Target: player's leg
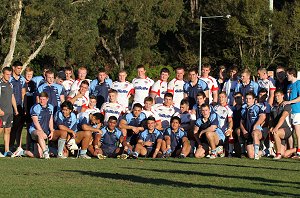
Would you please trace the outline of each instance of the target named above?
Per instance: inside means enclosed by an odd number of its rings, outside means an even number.
[[[191,148],[191,146],[188,140],[187,140],[183,142],[183,146],[180,154],[180,157],[184,157],[184,158],[188,156],[190,152]]]
[[[209,132],[205,133],[206,137],[211,148],[211,159],[212,159],[216,158],[217,154],[216,148],[219,143],[219,138],[216,132]]]
[[[49,159],[50,158],[49,156],[48,149],[46,145],[45,140],[47,139],[47,135],[42,131],[38,130],[36,130],[31,133],[31,135],[33,140],[35,140],[40,147],[43,153],[45,159]]]
[[[85,153],[87,153],[87,149],[90,143],[92,137],[92,133],[89,131],[80,131],[76,133],[76,139],[75,137],[76,144],[82,143],[81,144],[81,149],[79,155],[81,158],[90,159],[90,157]]]
[[[206,152],[208,155],[208,149],[209,151],[208,146],[207,144],[207,153],[205,148],[202,143],[201,145],[200,145],[198,145],[198,146],[195,153],[195,158],[202,158],[206,156]]]
[[[254,157],[255,159],[259,159],[259,151],[260,141],[262,138],[262,134],[261,130],[257,129],[255,129],[254,131],[253,129],[252,136],[253,140],[254,152]]]
[[[298,145],[297,153],[296,153],[300,158],[300,124],[296,124],[298,125],[294,125],[295,133],[296,131],[297,141],[297,147]],[[300,120],[300,113],[299,116],[296,117],[299,117]]]
[[[284,128],[279,129],[276,133],[273,133],[273,137],[275,142],[276,153],[276,157],[275,155],[274,159],[280,159],[282,154],[282,140],[283,140],[285,136],[285,132]]]
[[[63,151],[65,146],[67,135],[67,131],[63,130],[55,130],[53,134],[53,135],[52,141],[54,141],[58,140],[58,157],[61,158],[65,158],[63,154]]]

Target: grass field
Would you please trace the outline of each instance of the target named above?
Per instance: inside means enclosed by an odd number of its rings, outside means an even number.
[[[246,158],[218,158],[214,160],[189,158],[183,159],[150,159],[140,158],[137,160],[108,159],[104,160],[92,159],[90,160],[69,158],[64,160],[53,158],[49,160],[24,158],[0,158],[0,166],[1,168],[0,179],[1,188],[0,197],[113,197],[221,197],[231,197],[235,196],[252,197],[263,197],[267,196],[288,197],[300,197],[300,161],[289,159],[275,161],[269,158],[263,158],[258,161],[251,160]],[[3,138],[0,134],[0,149],[3,150]],[[25,131],[23,131],[23,142],[25,142]]]
[[[47,196],[56,197],[93,197],[97,196],[122,197],[201,197],[205,196],[212,197],[230,197],[234,196],[253,197],[273,196],[284,197],[300,197],[300,170],[299,161],[295,160],[290,160],[274,161],[271,159],[264,158],[258,161],[251,160],[244,158],[240,159],[236,158],[219,158],[214,160],[189,158],[185,159],[158,159],[154,160],[141,158],[137,160],[132,160],[110,159],[102,160],[94,159],[90,160],[80,159],[54,159],[47,160],[23,158],[6,159],[0,159],[1,169],[1,197],[43,197]]]

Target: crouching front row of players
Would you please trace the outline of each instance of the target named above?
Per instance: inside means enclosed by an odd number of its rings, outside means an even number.
[[[55,154],[59,158],[67,158],[71,153],[81,158],[89,159],[93,156],[102,159],[109,157],[118,157],[124,159],[128,157],[137,158],[140,156],[156,158],[172,156],[182,158],[192,154],[197,158],[208,156],[213,159],[219,156],[224,156],[223,145],[226,138],[229,138],[229,144],[233,135],[232,112],[227,109],[226,102],[222,104],[222,92],[219,98],[219,104],[213,108],[209,105],[204,103],[200,103],[200,98],[196,107],[197,117],[193,119],[193,113],[189,112],[188,108],[189,104],[185,99],[181,103],[181,108],[180,112],[170,116],[170,125],[161,130],[161,120],[156,120],[154,116],[147,117],[143,110],[143,106],[138,103],[134,104],[132,111],[119,118],[111,115],[104,126],[104,118],[103,114],[86,112],[80,113],[78,120],[73,111],[73,106],[71,102],[67,101],[63,102],[55,115],[53,115],[53,106],[48,103],[48,95],[44,92],[39,95],[39,103],[33,106],[31,110],[31,114],[33,122],[29,129],[36,156],[42,158],[49,159],[51,154]],[[259,150],[259,145],[262,138],[262,126],[266,116],[264,111],[256,104],[254,104],[254,95],[250,93],[246,95],[246,104],[241,110],[240,132],[236,134],[245,141],[248,157],[258,159],[261,154]],[[273,120],[274,126],[271,130],[275,140],[275,145],[278,151],[278,158],[284,153],[282,139],[286,139],[290,134],[283,126],[289,129],[288,124],[285,124],[286,117],[290,110],[282,107],[282,111],[275,113],[271,120]],[[279,105],[283,102],[283,94],[277,91],[275,97]],[[44,141],[48,139],[48,147]],[[221,119],[220,112],[223,112]],[[73,151],[78,149],[78,153]]]

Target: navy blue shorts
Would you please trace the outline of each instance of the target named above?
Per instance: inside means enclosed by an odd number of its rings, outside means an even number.
[[[104,155],[107,156],[112,157],[116,155],[115,152],[118,147],[114,145],[102,145],[101,148],[103,152]]]

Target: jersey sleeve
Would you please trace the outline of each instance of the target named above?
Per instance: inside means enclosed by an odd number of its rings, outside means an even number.
[[[212,78],[211,80],[213,84],[212,87],[211,91],[218,91],[219,90],[219,86],[218,83],[215,78]]]
[[[219,124],[218,115],[215,113],[211,115],[211,125],[215,125],[218,126]]]
[[[173,80],[169,82],[167,88],[167,92],[172,93],[174,96],[175,82],[177,81]]]
[[[152,85],[150,93],[154,93],[158,95],[160,95],[160,86],[161,82],[160,84],[161,81],[157,81]]]
[[[41,110],[39,106],[37,105],[36,105],[32,107],[30,111],[31,117],[35,116],[39,116]]]

